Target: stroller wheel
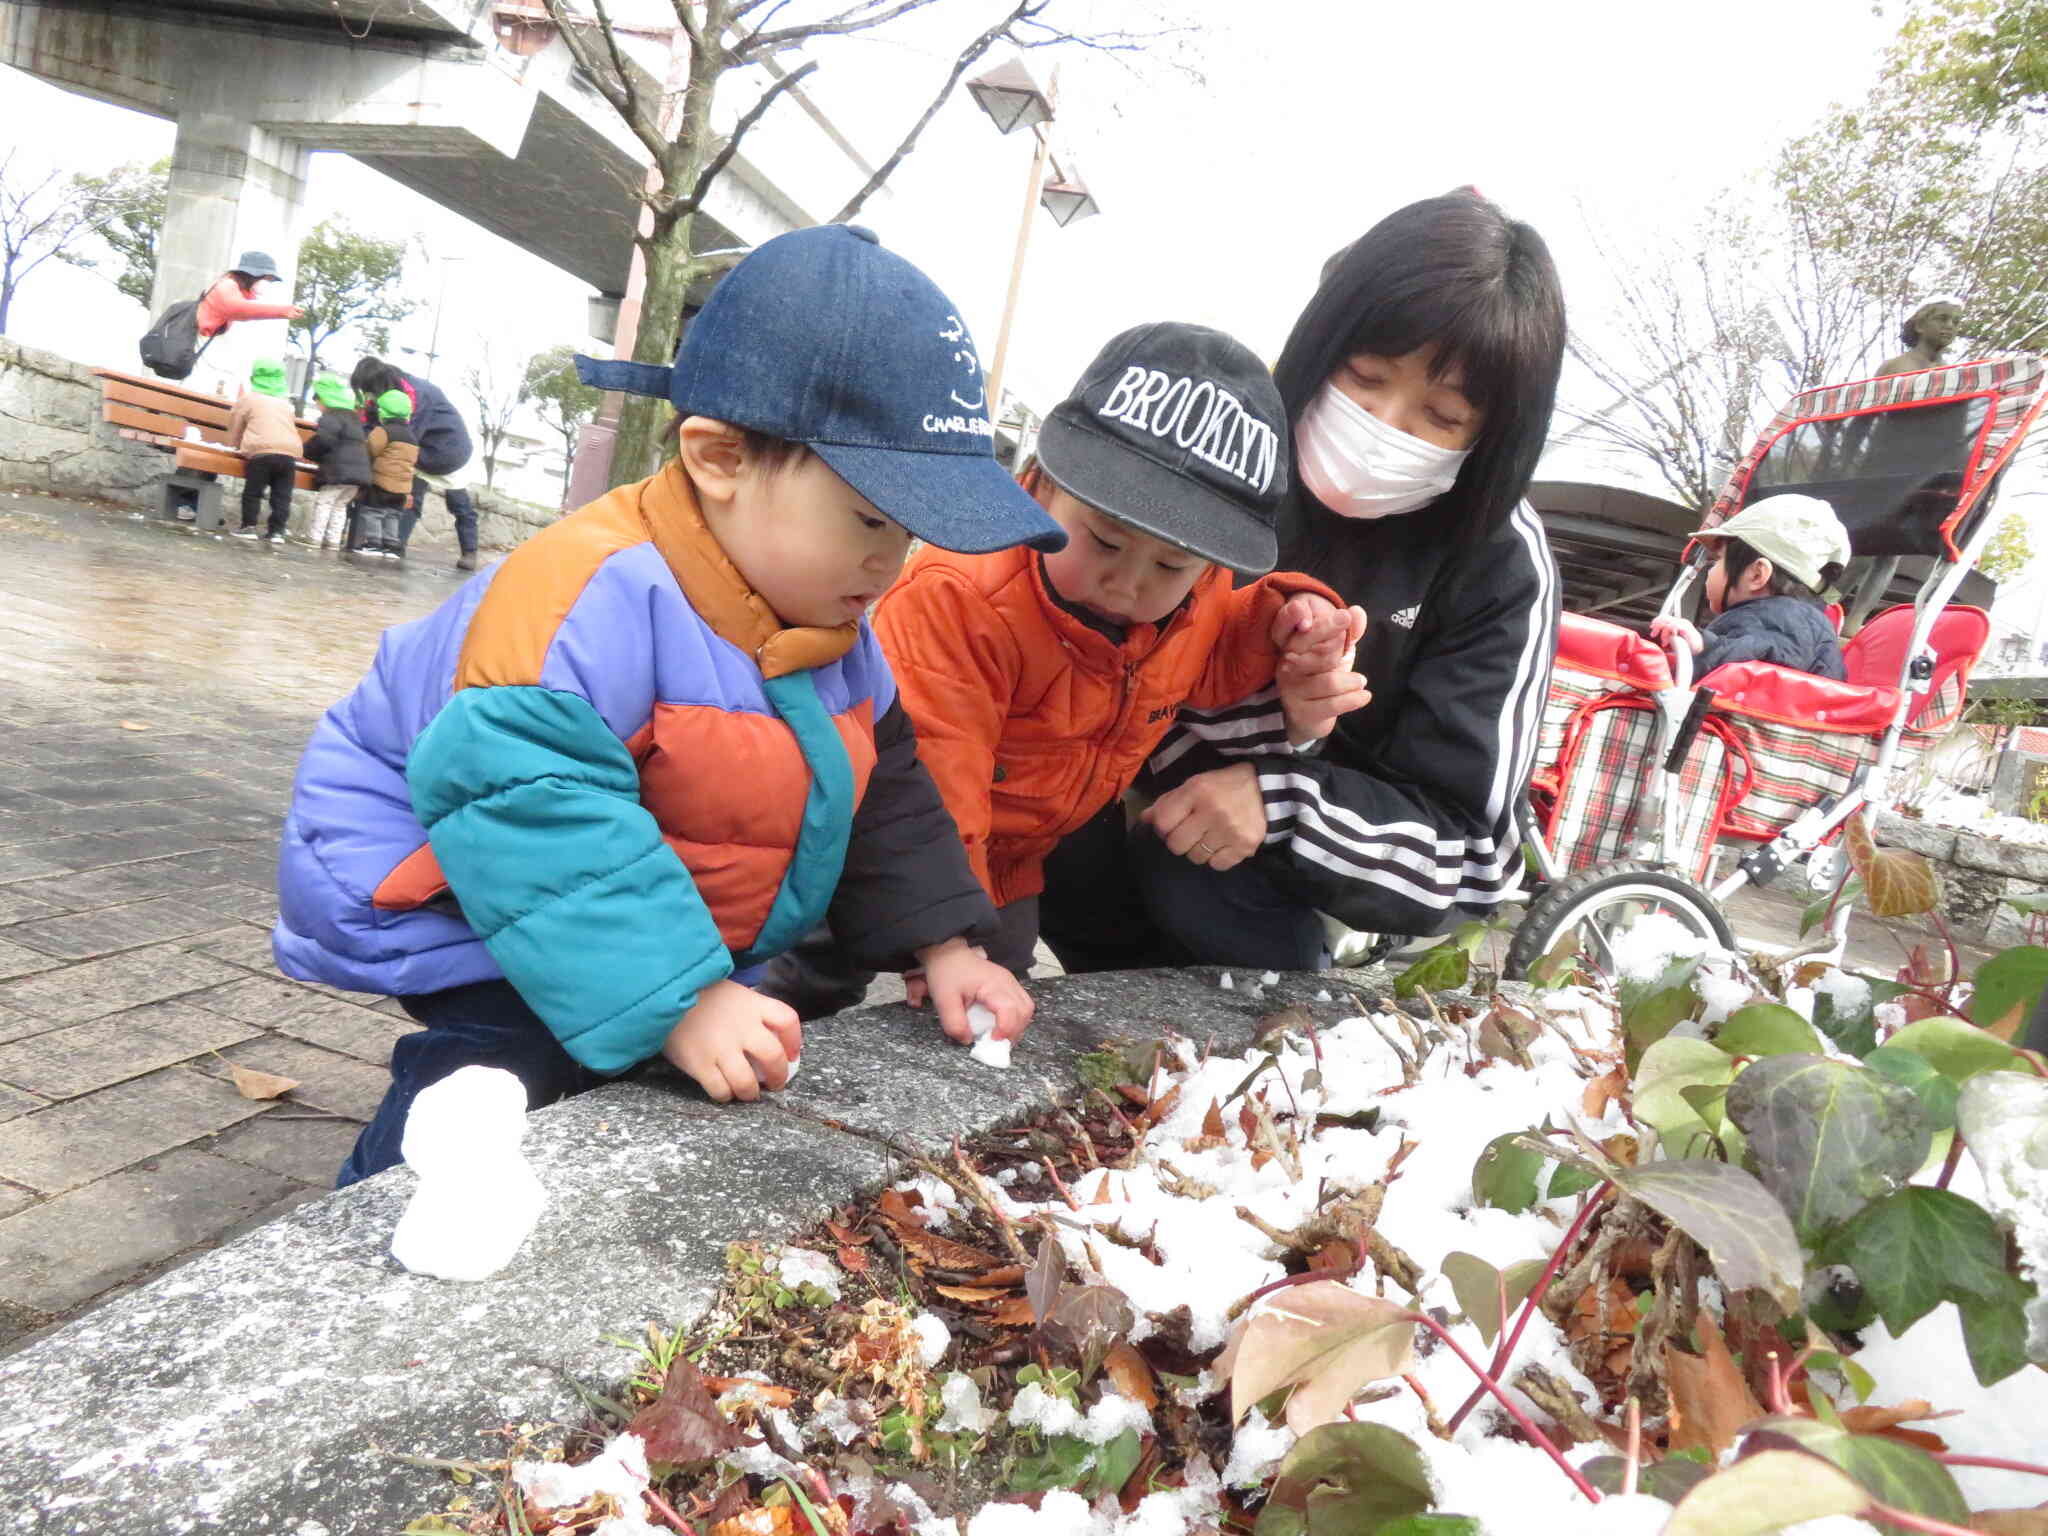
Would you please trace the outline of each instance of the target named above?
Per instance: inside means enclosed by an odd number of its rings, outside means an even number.
[[[1522,979],[1531,965],[1555,948],[1568,932],[1578,931],[1590,959],[1611,970],[1609,939],[1649,912],[1660,913],[1725,950],[1737,947],[1734,932],[1710,894],[1695,882],[1660,865],[1633,861],[1598,866],[1553,884],[1529,907],[1509,946],[1503,970],[1509,979]]]

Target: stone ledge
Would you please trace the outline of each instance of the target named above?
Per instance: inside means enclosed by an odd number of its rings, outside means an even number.
[[[802,1074],[783,1096],[752,1106],[713,1107],[670,1073],[611,1085],[532,1116],[525,1147],[552,1199],[541,1225],[506,1272],[475,1287],[410,1276],[387,1255],[389,1235],[414,1181],[403,1168],[311,1203],[104,1306],[0,1361],[0,1529],[64,1536],[145,1536],[200,1529],[293,1534],[397,1529],[447,1496],[437,1476],[391,1462],[375,1446],[448,1456],[496,1457],[504,1447],[480,1432],[504,1423],[571,1417],[578,1407],[555,1370],[600,1383],[625,1374],[629,1357],[600,1336],[637,1333],[647,1320],[689,1324],[717,1292],[727,1241],[788,1236],[891,1171],[881,1138],[934,1149],[1075,1092],[1074,1061],[1107,1037],[1152,1035],[1167,1027],[1241,1051],[1260,1015],[1293,1001],[1332,1021],[1352,1010],[1348,994],[1384,995],[1385,971],[1287,976],[1257,999],[1246,985],[1221,991],[1213,968],[1036,981],[1039,1015],[1007,1075],[981,1068],[940,1038],[931,1019],[900,1006],[865,1009],[811,1027]]]

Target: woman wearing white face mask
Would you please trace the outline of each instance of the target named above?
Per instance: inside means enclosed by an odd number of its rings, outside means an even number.
[[[1120,963],[1198,962],[1297,970],[1325,964],[1323,912],[1350,928],[1383,935],[1432,935],[1494,910],[1516,886],[1521,857],[1512,813],[1529,775],[1555,640],[1560,588],[1538,517],[1522,500],[1546,437],[1563,352],[1565,317],[1556,273],[1540,237],[1468,190],[1399,209],[1330,261],[1274,370],[1294,431],[1294,485],[1279,514],[1280,567],[1316,575],[1369,617],[1355,660],[1373,698],[1341,719],[1318,752],[1294,753],[1271,695],[1210,716],[1187,712],[1153,759],[1155,801],[1132,848],[1149,945],[1128,947]]]

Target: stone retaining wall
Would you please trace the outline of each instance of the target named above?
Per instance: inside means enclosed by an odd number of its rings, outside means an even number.
[[[902,1174],[892,1146],[943,1157],[954,1137],[1010,1122],[1079,1091],[1075,1062],[1107,1038],[1153,1038],[1171,1028],[1223,1051],[1245,1051],[1260,1016],[1292,1002],[1330,1024],[1391,989],[1386,970],[1285,975],[1274,987],[1221,990],[1214,968],[1069,977],[1029,983],[1039,1011],[1008,1072],[985,1068],[941,1040],[931,1016],[896,1005],[866,1009],[810,1027],[799,1079],[755,1105],[715,1106],[671,1072],[612,1084],[531,1116],[524,1147],[552,1202],[510,1267],[477,1286],[409,1275],[388,1256],[389,1236],[416,1180],[403,1166],[303,1206],[0,1359],[0,1529],[50,1536],[152,1536],[189,1530],[315,1536],[394,1531],[444,1504],[451,1490],[441,1475],[401,1465],[385,1452],[480,1458],[503,1456],[499,1425],[582,1417],[565,1376],[605,1389],[629,1372],[631,1357],[601,1336],[638,1336],[646,1322],[691,1326],[717,1293],[728,1241],[790,1237],[863,1189]]]
[[[173,468],[168,452],[121,437],[117,428],[101,419],[100,381],[86,366],[0,337],[0,486],[104,501],[154,511],[161,486]],[[486,550],[509,550],[561,516],[560,509],[533,504],[478,487],[471,490],[479,515],[479,543]],[[432,551],[455,549],[454,529],[439,496],[433,496],[415,533],[413,545]],[[302,534],[311,516],[312,494],[295,493],[291,530]],[[227,479],[222,486],[232,517],[241,482]]]
[[[2024,942],[2023,925],[2018,915],[2002,901],[2007,896],[2037,894],[2048,889],[2048,846],[1991,838],[1962,829],[1889,814],[1879,818],[1876,834],[1879,843],[1921,854],[1934,863],[1942,885],[1942,914],[1957,935],[1995,948]]]

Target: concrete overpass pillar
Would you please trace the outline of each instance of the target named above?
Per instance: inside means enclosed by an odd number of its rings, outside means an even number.
[[[305,183],[311,153],[304,145],[263,128],[229,102],[232,70],[217,70],[186,76],[197,88],[180,92],[177,129],[150,308],[153,316],[170,303],[197,296],[246,249],[269,251],[283,276],[279,297],[288,299],[293,290]]]

